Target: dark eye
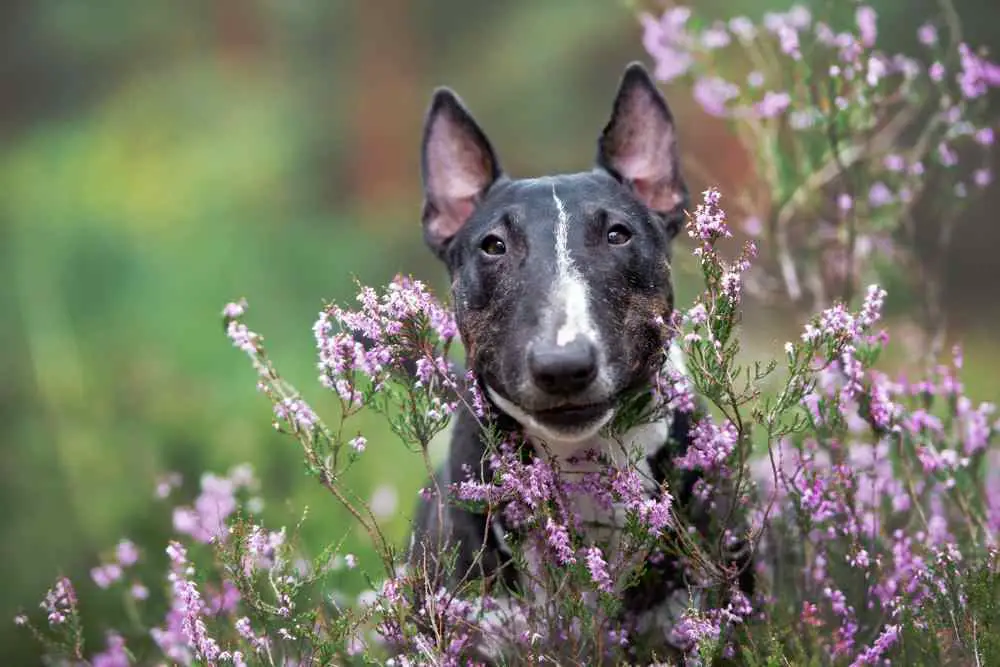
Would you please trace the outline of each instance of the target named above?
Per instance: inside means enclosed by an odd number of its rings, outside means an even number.
[[[485,237],[481,243],[480,248],[484,254],[491,256],[500,256],[506,254],[506,244],[502,239],[495,235],[492,234]]]
[[[607,240],[610,245],[620,246],[625,245],[632,239],[632,232],[622,224],[615,224],[608,229],[607,236]]]

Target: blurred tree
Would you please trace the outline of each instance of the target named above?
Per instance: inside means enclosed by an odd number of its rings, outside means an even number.
[[[401,155],[411,154],[416,147],[421,117],[422,90],[424,77],[420,76],[420,58],[414,47],[411,1],[407,0],[384,0],[380,2],[359,2],[354,5],[355,14],[357,67],[351,93],[344,98],[353,109],[352,130],[354,141],[350,178],[353,185],[351,200],[360,216],[368,217],[378,213],[389,202],[399,201],[405,193],[412,191],[417,159],[401,159]]]

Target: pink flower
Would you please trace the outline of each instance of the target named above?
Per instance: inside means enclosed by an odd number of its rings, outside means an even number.
[[[932,46],[936,44],[938,40],[938,35],[937,30],[931,23],[926,23],[921,25],[917,33],[919,42],[926,46]]]
[[[643,14],[639,17],[643,27],[642,41],[646,50],[656,62],[654,76],[661,81],[669,82],[685,74],[693,64],[693,60],[688,51],[688,46],[691,40],[686,31],[686,23],[691,14],[689,9],[680,7],[667,10],[659,20],[648,14]]]
[[[93,568],[91,571],[91,577],[95,583],[99,588],[106,589],[116,582],[120,580],[122,576],[122,569],[118,564],[112,563]]]
[[[138,561],[139,555],[138,549],[132,541],[124,539],[119,542],[116,550],[116,554],[118,562],[122,567],[129,567],[133,565]]]
[[[597,586],[599,590],[609,593],[613,591],[613,583],[609,574],[607,563],[601,550],[597,546],[593,546],[586,549],[585,553],[588,570],[590,571],[592,579]]]
[[[117,632],[109,632],[107,636],[107,647],[105,651],[94,656],[91,662],[92,667],[129,667],[131,661],[128,653],[125,647],[125,641]]]
[[[800,45],[798,31],[792,26],[786,23],[782,23],[778,30],[778,34],[781,51],[795,60],[800,60],[802,56],[800,49]]]
[[[549,517],[546,521],[545,529],[547,541],[549,546],[555,554],[557,561],[563,565],[571,564],[576,562],[573,552],[568,532],[565,527],[555,522]]]
[[[865,47],[871,48],[875,43],[877,36],[877,13],[871,6],[860,6],[855,13],[855,19],[859,30],[861,42]]]
[[[756,104],[755,109],[758,115],[763,118],[769,118],[779,115],[785,111],[790,104],[791,100],[789,93],[768,91],[762,100]]]
[[[695,82],[692,94],[706,112],[714,116],[725,116],[727,112],[726,105],[739,95],[739,90],[737,86],[718,77],[705,77],[699,79]]]

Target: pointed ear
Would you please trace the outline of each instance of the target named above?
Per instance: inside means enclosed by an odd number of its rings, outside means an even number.
[[[425,120],[421,160],[424,194],[422,218],[425,240],[440,257],[449,242],[468,220],[488,189],[501,175],[500,165],[489,141],[455,93],[446,88],[438,88],[435,92]]]
[[[687,189],[680,172],[674,121],[667,103],[641,63],[635,62],[627,67],[621,80],[614,104],[611,118],[601,134],[598,144],[597,164],[632,189],[646,206],[668,218],[683,217],[680,208],[687,205]],[[667,224],[673,235],[677,233],[679,226]]]

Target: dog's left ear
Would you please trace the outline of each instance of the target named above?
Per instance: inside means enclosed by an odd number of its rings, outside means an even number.
[[[641,63],[635,62],[627,67],[621,80],[614,104],[612,115],[600,136],[598,144],[597,165],[629,187],[648,208],[664,216],[671,238],[679,231],[688,197],[687,189],[680,172],[674,121],[666,101]]]

